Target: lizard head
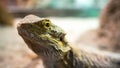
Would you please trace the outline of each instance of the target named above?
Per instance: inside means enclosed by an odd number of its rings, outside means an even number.
[[[19,35],[22,37],[27,44],[35,53],[39,55],[39,54],[46,55],[50,54],[56,56],[56,57],[62,55],[62,53],[64,53],[70,50],[70,48],[67,43],[65,39],[65,35],[66,35],[64,31],[59,27],[54,24],[48,19],[44,18],[40,18],[36,16],[32,15],[29,15],[25,17],[21,22],[22,23],[19,23],[17,27]]]

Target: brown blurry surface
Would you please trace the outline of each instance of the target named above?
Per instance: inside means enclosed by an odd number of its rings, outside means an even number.
[[[110,1],[107,5],[102,11],[100,19],[100,27],[98,29],[94,30],[90,30],[85,33],[79,38],[77,42],[82,43],[89,44],[97,46],[101,49],[107,50],[115,52],[120,52],[120,3],[119,5],[120,1],[120,0],[110,0]]]
[[[8,13],[6,6],[5,6],[0,3],[0,25],[13,25],[13,19],[12,15]]]
[[[100,24],[99,38],[102,40],[104,40],[104,39],[108,41],[106,41],[107,43],[106,45],[102,44],[102,43],[100,44],[105,46],[103,47],[105,47],[111,50],[115,51],[120,50],[120,3],[119,5],[120,1],[120,0],[110,0],[110,1],[107,5],[103,10],[101,15]]]

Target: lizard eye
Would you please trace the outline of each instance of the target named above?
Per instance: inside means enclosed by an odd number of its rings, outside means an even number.
[[[50,26],[50,23],[46,23],[45,26],[48,27]]]

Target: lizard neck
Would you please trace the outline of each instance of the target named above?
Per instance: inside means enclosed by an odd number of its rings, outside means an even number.
[[[87,58],[88,59],[84,53],[81,52],[83,51],[78,51],[80,52],[78,56],[78,52],[77,54],[76,50],[72,49],[65,55],[64,60],[64,62],[67,67],[68,68],[81,68],[79,67],[84,68],[90,68],[89,64],[87,63],[90,63],[86,61],[88,61]],[[83,59],[86,59],[85,63],[83,60]],[[80,58],[81,58],[81,59],[80,60]]]
[[[63,62],[67,68],[73,68],[73,51],[71,50],[69,51],[68,51],[66,55],[64,57]]]
[[[78,50],[78,51],[73,48],[65,55],[64,60],[65,58],[64,62],[68,62],[66,64],[66,66],[69,66],[66,68],[112,68],[110,67],[114,68],[112,67],[116,66],[111,63],[111,59],[109,57],[102,55],[104,56],[101,55],[100,57],[100,54],[98,58],[98,54],[94,53],[90,53],[86,51],[81,49],[82,50]]]
[[[66,67],[70,65],[66,65],[64,62],[64,57],[69,53],[69,49],[67,52],[59,51],[56,50],[52,47],[43,47],[43,45],[42,44],[38,44],[32,41],[25,39],[24,40],[28,45],[28,47],[34,51],[41,59],[43,62],[45,68],[68,68],[70,67]]]
[[[83,62],[79,60],[80,59],[76,57],[78,56],[76,55],[74,50],[72,49],[65,55],[64,60],[64,62],[67,68],[79,68],[79,67],[83,68]],[[77,66],[78,65],[80,66]]]

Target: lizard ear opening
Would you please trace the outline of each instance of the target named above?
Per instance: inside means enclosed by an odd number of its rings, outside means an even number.
[[[63,34],[59,37],[60,41],[64,41],[65,34]]]
[[[60,37],[60,41],[63,41],[63,37]]]

